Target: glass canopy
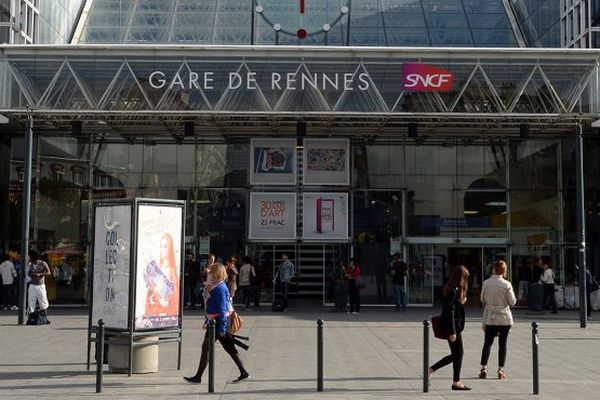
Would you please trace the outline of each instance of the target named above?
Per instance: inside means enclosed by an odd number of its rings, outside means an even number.
[[[230,128],[235,121],[247,127],[248,119],[276,129],[280,120],[315,119],[332,128],[339,124],[358,129],[360,120],[377,121],[381,129],[416,120],[437,127],[455,119],[463,130],[499,129],[524,123],[537,123],[543,129],[572,127],[575,120],[593,119],[598,109],[598,60],[600,52],[587,50],[382,48],[252,46],[135,46],[129,45],[48,47],[4,47],[0,59],[0,114],[23,114],[29,110],[55,120],[79,118],[97,119],[101,115],[120,116],[134,121],[142,119],[165,119],[204,118]],[[419,90],[408,87],[406,79],[413,79],[423,87]]]
[[[88,13],[84,14],[74,43],[175,43],[212,44],[291,44],[314,45],[483,47],[512,47],[517,45],[503,2],[498,0],[372,0],[366,1],[334,0],[98,0],[94,0]],[[306,38],[299,33],[303,28]]]

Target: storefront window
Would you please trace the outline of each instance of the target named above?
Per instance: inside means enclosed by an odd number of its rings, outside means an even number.
[[[208,189],[199,190],[195,201],[197,209],[197,230],[199,237],[210,237],[210,251],[225,260],[227,256],[243,254],[246,237],[246,215],[248,194],[246,190]]]

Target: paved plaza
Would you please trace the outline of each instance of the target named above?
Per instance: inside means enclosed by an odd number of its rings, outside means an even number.
[[[298,399],[355,399],[418,398],[527,399],[532,397],[531,322],[534,318],[540,322],[540,399],[591,398],[600,391],[600,323],[592,322],[587,330],[579,329],[577,311],[563,311],[556,315],[530,315],[524,310],[515,311],[516,323],[509,337],[509,353],[506,368],[508,380],[477,380],[482,339],[480,309],[469,309],[465,338],[465,359],[463,365],[463,381],[474,389],[468,393],[451,391],[451,365],[433,375],[429,394],[422,393],[422,320],[439,310],[426,308],[412,309],[405,313],[394,312],[389,308],[365,308],[359,316],[331,312],[328,308],[313,307],[302,311],[292,309],[286,313],[272,313],[267,308],[245,312],[245,325],[242,333],[251,336],[251,349],[242,355],[252,376],[250,381],[236,385],[228,382],[237,376],[237,370],[221,347],[217,345],[215,394],[207,394],[207,384],[193,385],[185,383],[181,376],[194,374],[198,361],[202,336],[200,311],[185,310],[182,370],[176,371],[176,344],[165,344],[160,346],[160,373],[129,376],[105,373],[103,394],[95,394],[95,371],[86,371],[86,344],[87,310],[50,308],[51,326],[18,326],[16,312],[0,311],[0,399],[35,399],[44,398],[191,399],[208,398],[239,399],[289,398]],[[325,392],[316,392],[316,321],[319,317],[325,319]],[[449,352],[446,343],[432,337],[431,360],[435,361]],[[495,372],[497,346],[492,351],[489,369]]]

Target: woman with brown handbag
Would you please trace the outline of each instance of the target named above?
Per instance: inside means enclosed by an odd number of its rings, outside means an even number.
[[[463,353],[463,346],[461,333],[465,325],[465,314],[464,305],[467,299],[467,288],[469,272],[463,264],[454,268],[450,278],[443,289],[444,301],[441,316],[441,322],[443,330],[449,334],[448,342],[451,352],[451,354],[443,358],[429,368],[429,375],[441,368],[451,363],[453,364],[453,377],[452,390],[471,390],[471,388],[463,384],[460,380],[460,374],[462,365]]]
[[[235,363],[239,370],[240,376],[232,382],[235,383],[242,381],[250,377],[241,360],[238,352],[235,346],[234,338],[228,332],[228,319],[230,303],[230,294],[226,283],[227,277],[226,267],[219,263],[213,263],[209,268],[207,283],[204,289],[206,320],[214,319],[216,323],[216,338]],[[208,364],[209,338],[207,329],[202,346],[202,351],[199,366],[196,374],[190,377],[183,377],[188,383],[201,383],[202,375]]]

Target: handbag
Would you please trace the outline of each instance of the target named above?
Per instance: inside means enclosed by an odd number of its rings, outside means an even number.
[[[433,332],[435,337],[441,339],[448,339],[450,335],[445,331],[442,325],[441,316],[434,316],[436,317],[432,317],[431,321]]]
[[[228,327],[229,333],[234,334],[240,331],[243,325],[243,319],[235,310],[230,313],[230,314],[228,318],[228,323],[229,321]]]

